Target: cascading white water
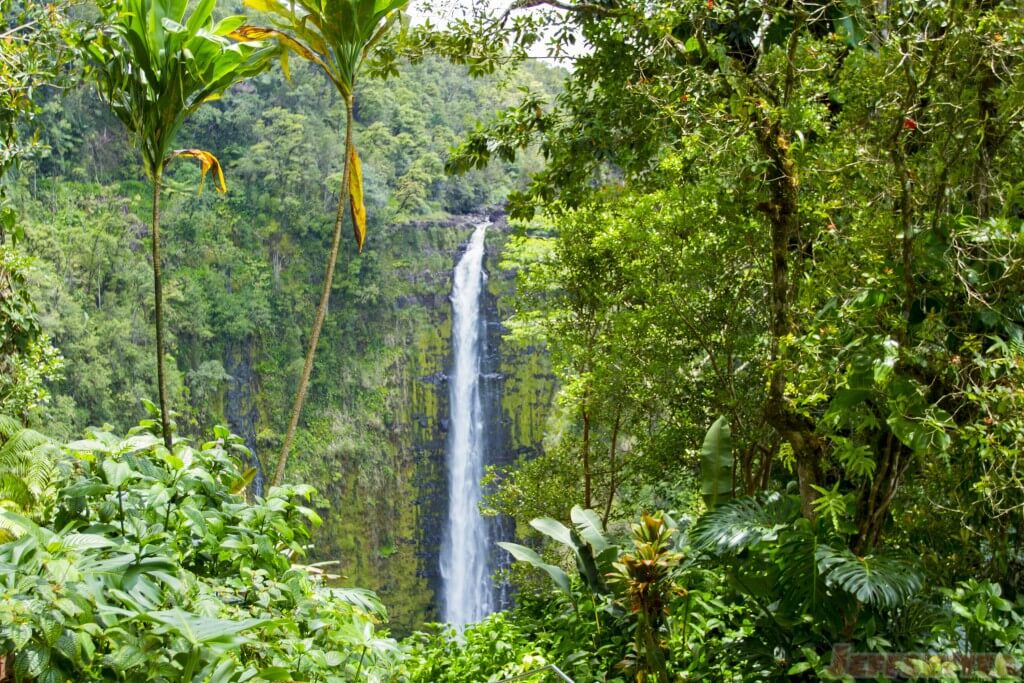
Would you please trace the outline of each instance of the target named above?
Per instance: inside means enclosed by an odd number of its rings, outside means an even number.
[[[485,449],[484,419],[480,390],[481,348],[483,344],[480,298],[486,275],[483,269],[485,222],[478,225],[454,271],[452,295],[453,316],[452,331],[452,368],[449,376],[450,422],[447,447],[448,489],[448,521],[441,552],[441,572],[443,583],[443,620],[458,627],[479,621],[493,611],[493,593],[490,582],[488,536],[487,526],[479,511]]]

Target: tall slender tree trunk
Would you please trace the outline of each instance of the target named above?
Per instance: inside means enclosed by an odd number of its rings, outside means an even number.
[[[793,409],[785,395],[785,388],[788,378],[782,342],[792,331],[791,306],[796,294],[798,279],[791,281],[789,270],[792,252],[801,250],[799,228],[799,183],[795,162],[790,154],[789,139],[777,124],[762,120],[757,127],[758,140],[765,154],[771,162],[770,200],[762,207],[768,215],[771,234],[772,277],[769,300],[771,317],[769,355],[772,366],[765,409],[766,417],[781,437],[790,443],[794,453],[802,513],[807,519],[815,519],[813,504],[818,495],[814,487],[820,480],[820,464],[823,448],[820,437],[816,435],[813,422]]]
[[[311,334],[309,344],[288,427],[272,481],[272,485],[281,485],[285,469],[306,396],[320,334],[327,313],[335,268],[340,245],[342,228],[345,212],[350,201],[351,152],[353,144],[353,99],[350,95],[346,100],[346,132],[342,186],[340,190],[331,248],[321,297]]]
[[[151,234],[155,311],[158,386],[162,431],[164,443],[168,450],[172,450],[172,437],[166,388],[164,332],[160,253],[160,234],[159,230],[160,216],[160,196],[162,180],[162,169],[157,169],[153,174],[152,220]]]
[[[584,480],[584,509],[590,509],[592,505],[592,482],[590,460],[590,440],[591,418],[589,403],[585,400],[582,410],[583,429],[581,451]]]
[[[612,430],[610,452],[610,480],[608,494],[604,512],[602,518],[603,525],[607,527],[613,502],[617,488],[616,477],[616,459],[620,427],[621,419],[621,403],[617,408]]]

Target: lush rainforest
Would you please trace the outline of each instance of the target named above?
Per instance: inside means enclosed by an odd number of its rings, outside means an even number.
[[[1024,651],[1024,84],[1024,11],[1010,0],[519,0],[507,3],[408,3],[397,0],[60,0],[0,0],[0,614],[0,681],[545,681],[1020,680]],[[502,532],[488,548],[502,599],[493,615],[463,627],[440,622],[445,481],[453,268],[475,226],[487,222],[480,381],[490,456],[479,513]]]

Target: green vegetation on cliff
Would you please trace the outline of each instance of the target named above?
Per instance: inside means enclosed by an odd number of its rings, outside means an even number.
[[[445,371],[448,351],[450,269],[470,224],[447,216],[486,212],[521,182],[536,161],[502,165],[456,179],[443,175],[448,150],[496,104],[512,104],[517,87],[556,89],[562,73],[539,66],[471,80],[463,68],[432,60],[403,67],[399,79],[361,81],[354,120],[363,162],[369,229],[364,254],[342,250],[319,355],[287,480],[311,483],[322,493],[323,526],[317,533],[318,558],[338,560],[350,582],[382,591],[399,629],[422,623],[434,601],[423,565],[419,486],[445,474],[435,463],[445,438],[437,419],[441,388],[422,379]],[[343,156],[343,138],[332,124],[343,106],[318,69],[294,62],[290,82],[273,70],[234,88],[187,119],[179,135],[183,145],[196,140],[219,156],[230,192],[195,194],[199,169],[183,163],[168,166],[162,212],[162,247],[169,402],[181,434],[200,434],[207,424],[230,424],[270,468],[280,446],[319,291]],[[41,147],[6,183],[20,215],[20,252],[33,260],[19,266],[38,311],[39,327],[60,354],[37,345],[27,350],[32,360],[48,353],[63,370],[45,386],[50,398],[24,414],[55,438],[70,438],[92,424],[125,429],[143,416],[141,400],[156,396],[152,291],[148,251],[151,197],[123,131],[86,86],[44,99],[36,119]],[[540,444],[543,394],[507,392],[507,411],[515,416],[511,447],[533,449]],[[528,371],[527,387],[536,386],[536,368],[505,367],[511,380]],[[498,254],[505,236],[495,229],[487,247]],[[36,361],[19,361],[22,373],[43,369]],[[494,286],[509,288],[509,278],[495,275]]]
[[[221,427],[212,442],[192,446],[208,423],[227,420],[259,454],[278,448],[310,327],[344,153],[333,127],[344,113],[322,74],[293,63],[293,84],[268,71],[204,106],[180,132],[221,155],[233,192],[195,197],[196,169],[175,165],[166,192],[167,383],[178,411],[176,443],[145,396],[156,394],[147,260],[149,195],[131,152],[87,89],[70,88],[63,100],[39,98],[41,82],[63,83],[61,63],[94,34],[59,11],[1,0],[10,22],[0,76],[5,163],[0,229],[0,370],[0,453],[1,679],[66,681],[72,669],[93,680],[331,680],[454,681],[541,677],[550,663],[579,681],[773,681],[863,677],[1019,680],[1024,647],[1024,200],[1024,21],[1015,2],[792,0],[529,2],[476,10],[442,28],[400,26],[381,43],[372,70],[402,78],[364,82],[354,109],[372,222],[365,256],[344,255],[290,477],[319,485],[326,522],[311,558],[341,559],[342,580],[381,589],[399,632],[434,616],[429,554],[442,495],[449,270],[478,210],[510,192],[514,229],[492,212],[487,344],[508,332],[484,379],[501,385],[502,461],[488,473],[488,510],[514,519],[520,543],[501,542],[517,604],[460,633],[430,626],[397,644],[386,637],[374,599],[358,590],[328,590],[315,570],[298,565],[317,515],[296,498],[313,495],[308,487],[259,487],[250,451]],[[373,0],[326,0],[323,23],[378,17]],[[567,73],[527,65],[539,43],[577,57]],[[21,146],[31,118],[40,129],[34,155]],[[154,20],[150,30],[183,35],[196,29]],[[140,403],[151,412],[124,440],[112,435],[138,418]],[[481,77],[471,81],[437,54]],[[473,121],[497,105],[489,124]]]

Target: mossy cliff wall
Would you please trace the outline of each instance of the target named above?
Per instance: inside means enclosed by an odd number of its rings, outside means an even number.
[[[310,418],[310,427],[293,480],[307,480],[322,491],[324,523],[315,536],[315,561],[338,561],[344,584],[376,589],[388,606],[393,629],[400,634],[438,617],[439,553],[447,512],[445,450],[448,422],[448,388],[446,378],[450,359],[451,305],[449,300],[452,270],[475,224],[487,216],[462,216],[447,220],[411,223],[390,228],[377,248],[388,261],[386,282],[375,283],[389,291],[383,307],[362,313],[355,329],[357,355],[345,367],[361,376],[339,378],[350,389],[342,394],[340,405],[331,405]],[[488,429],[488,462],[506,465],[519,455],[539,450],[552,387],[544,356],[533,352],[514,352],[502,343],[502,304],[513,288],[514,274],[495,270],[509,229],[503,215],[495,214],[487,234],[485,265],[489,276],[486,294],[487,352],[483,360],[483,399],[491,405]],[[510,531],[498,519],[495,533],[506,537]],[[329,341],[321,344],[321,354],[332,353]]]

